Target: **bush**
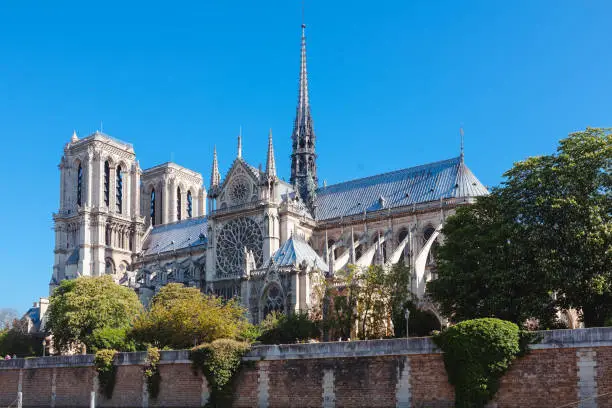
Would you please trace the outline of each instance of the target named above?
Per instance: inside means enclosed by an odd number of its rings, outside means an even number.
[[[16,355],[19,357],[23,357],[38,356],[42,355],[42,344],[43,338],[41,337],[30,334],[24,333],[15,328],[11,329],[0,330],[0,356],[9,355]]]
[[[100,391],[107,399],[111,399],[116,379],[116,366],[112,363],[117,352],[116,350],[103,349],[96,352],[94,360],[94,365],[98,374],[98,378]]]
[[[494,318],[484,318],[465,321],[453,326],[434,336],[434,341],[444,352],[444,361],[449,381],[455,388],[455,406],[461,408],[480,408],[493,398],[499,387],[499,381],[501,377],[508,369],[513,361],[521,352],[521,336],[518,326],[513,323]]]
[[[307,313],[300,313],[282,314],[272,313],[261,323],[260,328],[262,333],[258,339],[264,344],[290,344],[318,337],[319,333],[317,326],[309,317]]]
[[[89,337],[88,340],[90,351],[94,353],[99,350],[106,349],[111,349],[123,352],[131,352],[136,351],[136,346],[133,340],[128,338],[129,327],[117,328],[105,327],[103,328],[95,329]]]
[[[249,349],[248,343],[227,339],[220,339],[212,342],[203,344],[192,349],[190,353],[190,357],[196,370],[200,370],[205,376],[212,391],[209,403],[212,406],[226,406],[231,405],[231,388],[231,380],[238,370],[241,364],[242,357]]]

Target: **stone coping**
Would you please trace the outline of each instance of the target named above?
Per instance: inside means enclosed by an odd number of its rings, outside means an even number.
[[[356,341],[330,342],[299,344],[255,346],[249,351],[243,359],[249,361],[335,358],[368,357],[396,355],[431,354],[441,353],[429,336],[420,338]],[[545,331],[539,332],[542,340],[537,344],[531,345],[532,349],[603,347],[612,347],[612,327]],[[55,356],[24,359],[0,360],[0,370],[45,368],[64,367],[93,367],[94,355],[73,355],[71,356]],[[189,357],[189,350],[171,350],[160,352],[160,364],[191,364]],[[141,365],[145,363],[147,352],[134,352],[132,353],[118,353],[116,360],[116,365]]]

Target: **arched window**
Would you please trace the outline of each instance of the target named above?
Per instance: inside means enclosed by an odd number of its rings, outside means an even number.
[[[109,206],[110,190],[110,165],[108,161],[105,161],[104,168],[104,202],[107,207]]]
[[[266,296],[264,299],[263,316],[265,320],[267,315],[273,312],[280,313],[284,313],[284,302],[281,291],[278,285],[274,284],[269,286],[266,292]]]
[[[111,229],[109,225],[106,225],[105,232],[105,245],[110,246],[111,244]]]
[[[181,218],[181,211],[182,207],[181,196],[181,191],[179,186],[177,189],[177,210],[176,208],[177,214],[177,218],[180,222]]]
[[[118,166],[116,170],[116,210],[118,213],[122,213],[122,202],[123,194],[122,175],[122,171],[121,166]]]
[[[192,196],[190,191],[188,191],[187,196],[187,217],[190,218],[192,217]]]
[[[155,190],[156,189],[152,188],[150,196],[150,212],[151,224],[154,225],[156,224],[155,217],[156,216],[155,209],[155,203],[156,195]]]
[[[82,204],[82,192],[83,172],[82,166],[79,162],[77,177],[77,205],[81,206]]]
[[[106,259],[105,264],[105,274],[108,275],[114,275],[114,266],[112,260],[108,259]]]

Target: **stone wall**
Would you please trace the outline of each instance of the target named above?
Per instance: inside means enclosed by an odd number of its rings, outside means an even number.
[[[243,367],[235,381],[234,407],[453,407],[454,390],[448,383],[441,354],[429,338],[253,347],[244,360],[252,362]],[[53,357],[0,361],[0,408],[17,402],[18,393],[22,393],[24,407],[88,407],[94,391],[96,407],[200,407],[208,401],[209,391],[205,378],[194,372],[188,359],[188,351],[167,351],[161,353],[160,370],[162,379],[160,394],[156,399],[149,397],[142,373],[146,353],[122,353],[117,358],[117,380],[112,400],[107,400],[97,393],[97,379],[92,356]],[[583,399],[582,403],[567,407],[612,407],[612,328],[544,331],[542,342],[533,346],[530,354],[516,362],[502,380],[500,389],[492,405],[498,408],[515,407],[559,407]]]

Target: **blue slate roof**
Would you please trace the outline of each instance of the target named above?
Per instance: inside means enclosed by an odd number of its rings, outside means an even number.
[[[289,266],[298,267],[304,260],[309,265],[313,265],[313,262],[317,268],[323,271],[327,271],[328,267],[324,261],[307,242],[300,238],[291,236],[270,258],[277,266]],[[266,267],[270,264],[269,260]]]
[[[488,191],[485,187],[466,166],[462,157],[432,163],[400,170],[319,188],[317,192],[315,217],[318,221],[390,208],[394,208],[449,198],[472,197],[487,195]]]
[[[155,226],[143,246],[143,250],[145,255],[153,254],[168,251],[176,250],[184,248],[202,245],[206,243],[207,231],[207,217],[199,217],[197,218],[192,218],[180,221],[174,223]]]

